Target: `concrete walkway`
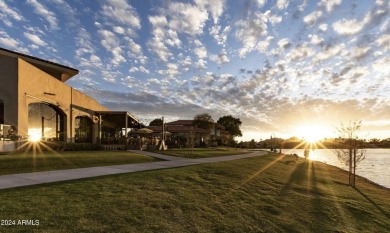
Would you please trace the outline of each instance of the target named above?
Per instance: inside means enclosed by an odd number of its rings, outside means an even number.
[[[173,168],[193,165],[218,162],[235,160],[240,159],[253,157],[268,154],[264,151],[257,151],[252,153],[246,154],[207,158],[195,159],[190,159],[158,154],[146,151],[132,150],[131,152],[137,153],[166,160],[167,161],[151,162],[147,163],[127,164],[120,165],[104,166],[84,168],[38,172],[6,175],[0,176],[0,189],[4,189],[27,186],[41,184],[78,179],[95,177],[108,175],[128,173],[161,169]]]

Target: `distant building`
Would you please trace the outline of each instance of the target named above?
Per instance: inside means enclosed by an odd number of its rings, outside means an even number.
[[[13,129],[0,131],[0,138],[5,141],[13,135],[17,135],[23,138],[29,138],[38,136],[44,140],[70,142],[100,143],[112,139],[118,139],[120,132],[128,128],[141,127],[139,121],[127,111],[111,111],[90,97],[64,83],[80,72],[76,69],[27,55],[0,48],[0,121],[1,129]]]
[[[210,130],[201,129],[194,126],[194,120],[179,120],[175,121],[166,123],[167,131],[171,132],[175,136],[182,136],[178,133],[181,131],[181,135],[192,130],[195,134],[195,144],[198,145],[204,144],[209,146],[226,145],[228,140],[231,136],[226,132],[221,124],[214,123],[213,128]]]

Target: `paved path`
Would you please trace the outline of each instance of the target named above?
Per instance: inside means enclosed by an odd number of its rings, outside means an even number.
[[[94,177],[117,174],[128,173],[143,171],[162,169],[180,167],[200,164],[217,162],[228,161],[258,156],[268,154],[264,151],[257,151],[252,153],[246,154],[197,159],[190,159],[164,155],[154,153],[145,151],[137,151],[132,152],[146,155],[166,160],[166,161],[153,162],[145,163],[129,164],[106,166],[84,168],[50,171],[16,174],[6,175],[0,176],[0,189],[4,189],[49,183],[63,181]]]

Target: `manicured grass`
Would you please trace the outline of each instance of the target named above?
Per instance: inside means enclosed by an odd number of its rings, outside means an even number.
[[[187,158],[203,158],[214,157],[232,155],[236,155],[241,154],[250,153],[250,151],[244,149],[234,148],[194,148],[190,152],[188,148],[184,148],[178,149],[174,148],[176,149],[169,149],[165,151],[155,150],[151,150],[151,152],[180,157]]]
[[[359,178],[357,190],[346,185],[347,177],[346,171],[317,162],[311,164],[305,163],[300,158],[297,162],[290,156],[283,158],[278,155],[269,155],[233,161],[162,170],[119,175],[53,184],[0,191],[0,219],[18,220],[23,219],[39,220],[39,226],[0,226],[1,232],[189,232],[390,232],[390,191]]]
[[[121,151],[71,151],[55,152],[43,151],[34,153],[32,152],[11,154],[9,155],[0,155],[0,175],[22,173],[63,169],[69,169],[85,167],[103,166],[110,165],[120,164],[141,163],[145,162],[160,161],[157,159],[146,156],[129,152]]]

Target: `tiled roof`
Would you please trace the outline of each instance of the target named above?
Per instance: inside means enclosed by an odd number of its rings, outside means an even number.
[[[166,125],[178,125],[185,126],[189,126],[193,125],[193,120],[179,120],[175,121],[166,123]]]
[[[170,125],[166,125],[165,128],[165,130],[171,133],[187,133],[192,132],[197,133],[207,134],[211,133],[207,130],[195,127],[187,126]],[[161,133],[162,131],[162,126],[147,126],[146,128],[153,130],[154,133]]]

